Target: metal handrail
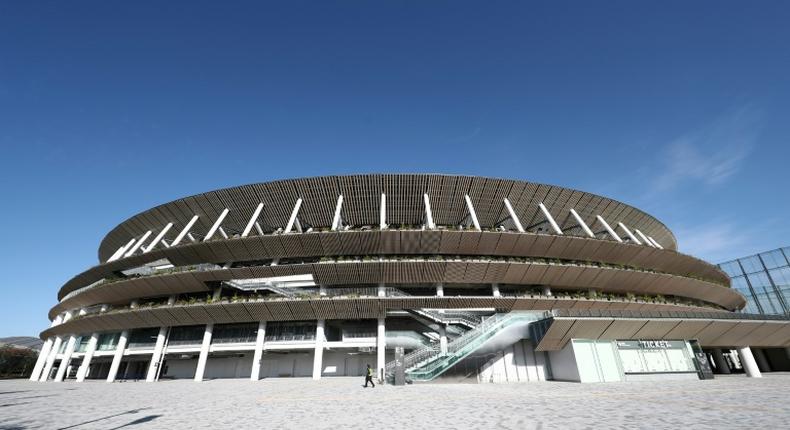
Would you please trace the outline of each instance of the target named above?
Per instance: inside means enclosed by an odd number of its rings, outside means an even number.
[[[722,311],[718,312],[700,312],[678,311],[648,311],[626,310],[562,309],[556,309],[551,312],[552,316],[559,317],[593,317],[616,318],[672,318],[695,319],[717,319],[740,320],[766,320],[789,321],[790,317],[781,315],[773,315],[753,314],[729,312]]]
[[[446,324],[462,324],[471,328],[475,327],[482,322],[483,318],[476,314],[469,312],[457,310],[451,310],[440,312],[427,309],[413,309],[412,311],[420,313],[427,317],[439,322]],[[387,290],[387,294],[396,297],[412,297],[411,295],[399,289],[390,287]]]
[[[539,314],[531,313],[509,312],[511,313],[502,313],[493,315],[483,320],[479,325],[460,336],[448,344],[446,354],[442,354],[439,348],[434,345],[416,350],[403,356],[403,366],[407,369],[413,368],[419,365],[426,365],[442,357],[452,356],[460,352],[465,352],[465,348],[482,337],[508,320],[526,318],[533,320],[545,319],[551,316],[551,312],[544,312]],[[393,370],[396,362],[392,361],[385,365],[385,372],[389,373]]]

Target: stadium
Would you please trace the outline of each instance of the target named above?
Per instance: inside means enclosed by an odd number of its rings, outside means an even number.
[[[48,315],[52,325],[40,334],[44,344],[30,380],[139,380],[247,378],[360,376],[370,363],[380,381],[396,382],[399,371],[407,381],[526,382],[551,380],[598,382],[656,379],[707,379],[714,373],[741,371],[753,377],[768,369],[765,357],[790,346],[790,323],[783,317],[741,313],[746,299],[731,287],[728,276],[712,264],[678,252],[675,236],[661,221],[636,208],[602,196],[561,187],[508,179],[430,174],[369,174],[281,180],[212,191],[170,202],[134,215],[110,231],[99,245],[97,265],[74,276],[62,286]]]

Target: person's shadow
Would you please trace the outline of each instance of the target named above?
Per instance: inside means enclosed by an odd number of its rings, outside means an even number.
[[[123,425],[117,427],[113,427],[111,430],[118,429],[135,425],[149,422],[157,418],[162,416],[161,414],[159,415],[149,415],[132,421]]]

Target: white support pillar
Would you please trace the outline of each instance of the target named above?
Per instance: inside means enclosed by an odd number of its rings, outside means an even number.
[[[120,334],[116,348],[110,368],[107,378],[107,382],[114,382],[117,376],[117,373],[121,363],[127,344],[129,336],[129,330],[124,330]]]
[[[623,242],[619,235],[615,232],[613,228],[606,222],[602,216],[598,215],[596,217],[600,224],[604,226],[604,227],[611,237],[617,241],[618,242]]]
[[[649,246],[655,248],[655,245],[638,229],[633,229],[642,240],[642,244],[648,245]]]
[[[148,246],[143,248],[143,254],[150,252],[164,237],[167,232],[172,228],[173,224],[174,223],[170,222],[164,227]]]
[[[288,222],[285,228],[284,233],[290,233],[293,228],[295,223],[297,220],[298,213],[302,203],[302,199],[298,198],[293,209]]]
[[[641,245],[641,243],[631,231],[621,222],[619,222],[618,225],[626,234],[632,241],[638,245]]]
[[[210,240],[219,228],[229,212],[229,208],[225,208],[221,213],[212,226],[203,240],[203,242]]]
[[[544,285],[542,289],[542,292],[544,296],[550,297],[552,296],[552,292],[550,286],[546,285]]]
[[[199,217],[198,215],[194,215],[173,241],[170,246],[175,246],[179,244],[183,239],[186,236],[190,233],[190,230],[198,219]]]
[[[443,297],[444,295],[444,293],[443,284],[440,283],[436,285],[436,296],[439,297]]]
[[[539,207],[546,218],[549,222],[556,234],[561,235],[563,234],[562,231],[548,210],[542,202],[540,204],[539,202]]]
[[[747,345],[746,347],[739,348],[737,349],[740,360],[743,367],[748,377],[758,378],[762,377],[761,373],[757,365],[751,350]]]
[[[377,337],[376,342],[377,364],[377,377],[382,383],[385,379],[386,355],[386,340],[385,317],[379,317],[377,323]]]
[[[136,242],[136,238],[132,238],[128,243],[118,249],[106,262],[109,262],[114,261],[118,259]]]
[[[54,380],[56,382],[62,382],[65,377],[75,348],[76,342],[76,335],[71,335],[69,339]]]
[[[115,260],[119,255],[123,253],[125,249],[125,245],[122,245],[108,258],[106,262],[110,262]]]
[[[256,221],[254,224],[256,230],[259,235],[262,236],[264,235],[264,232],[262,228],[258,222]]]
[[[312,379],[316,380],[320,380],[322,373],[322,361],[324,346],[324,338],[325,320],[322,319],[317,321],[315,347],[313,369]]]
[[[501,297],[500,288],[499,290],[499,285],[495,283],[493,283],[492,286],[492,293],[493,297]]]
[[[55,337],[49,337],[46,341],[42,347],[36,362],[33,370],[29,379],[31,381],[38,381],[41,376],[41,373],[48,357],[52,347],[55,341]]]
[[[43,382],[48,380],[63,341],[63,336],[58,335],[60,336],[56,336],[49,354],[46,360],[45,365],[39,380]],[[71,311],[66,311],[58,324],[68,322],[72,318],[73,314]]]
[[[386,287],[385,283],[380,283],[378,284],[377,295],[379,297],[386,297]]]
[[[592,231],[580,216],[575,210],[576,209],[570,208],[570,212],[580,226],[583,230],[589,237],[593,238],[595,237],[593,232]]]
[[[334,213],[333,220],[331,228],[332,231],[337,231],[340,226],[342,218],[341,217],[341,213],[343,201],[343,196],[339,195]]]
[[[259,216],[264,206],[262,202],[257,205],[257,206],[247,224],[242,232],[241,237],[247,237],[256,223]]]
[[[721,349],[717,348],[712,350],[713,359],[717,369],[718,373],[723,374],[731,374],[731,371],[723,354]]]
[[[481,228],[474,208],[470,198],[467,194],[463,197],[465,198],[466,205],[470,215],[473,224],[476,230],[481,231]]]
[[[218,230],[220,234],[224,239],[228,239],[229,237],[229,236],[221,226],[218,229]]]
[[[43,382],[48,380],[55,362],[56,358],[58,354],[63,341],[63,336],[56,336],[49,354],[46,361],[39,380]]]
[[[386,218],[386,196],[383,192],[381,195],[380,212],[380,229],[384,231],[387,227]]]
[[[265,336],[266,330],[266,321],[260,321],[257,333],[251,376],[251,381],[258,381],[260,378],[260,370],[264,345]]]
[[[426,227],[429,229],[435,229],[436,227],[432,214],[430,202],[428,194],[424,193],[425,217],[426,215]]]
[[[99,336],[99,333],[92,333],[90,338],[81,364],[78,369],[76,376],[76,382],[83,382],[85,378],[86,378],[90,368],[90,363],[96,350],[98,340]]]
[[[46,363],[56,338],[54,336],[48,338],[45,342],[40,351],[29,380],[32,381],[37,381],[40,379],[42,371]],[[50,325],[50,328],[59,325],[63,319],[63,315],[59,313],[53,320]]]
[[[655,239],[650,236],[648,236],[648,238],[656,247],[660,249],[664,249],[662,245],[659,244]]]
[[[153,382],[157,379],[157,375],[162,355],[167,333],[167,327],[160,327],[149,366],[147,371],[146,382]]]
[[[124,257],[128,257],[134,254],[144,243],[151,234],[151,230],[148,230],[132,247],[124,256]]]
[[[200,353],[194,377],[194,382],[202,382],[204,374],[210,347],[213,331],[213,325],[214,324],[210,323],[206,325],[202,342],[201,347]]]
[[[440,325],[439,331],[440,341],[440,351],[442,355],[446,355],[448,350],[448,342],[446,333],[446,329],[444,325]]]
[[[504,202],[506,209],[508,212],[510,217],[513,221],[517,230],[522,233],[526,232],[525,231],[510,202],[508,198],[504,198]]]

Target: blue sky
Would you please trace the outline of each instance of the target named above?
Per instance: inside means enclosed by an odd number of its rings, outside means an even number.
[[[0,2],[0,223],[4,231],[0,257],[4,276],[0,306],[0,336],[35,335],[47,326],[46,312],[55,303],[57,289],[72,276],[97,263],[96,251],[103,235],[129,216],[163,202],[217,188],[287,177],[366,172],[441,172],[517,178],[572,187],[602,194],[637,206],[658,217],[676,233],[682,251],[716,262],[790,243],[787,161],[790,155],[790,3],[777,1],[577,2],[346,1],[305,3],[221,2]]]

